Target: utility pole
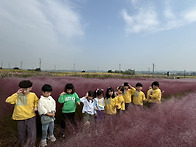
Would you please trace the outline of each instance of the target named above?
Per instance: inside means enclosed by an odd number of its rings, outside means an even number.
[[[153,62],[153,73],[154,75],[155,68],[155,64]]]
[[[73,64],[73,70],[75,73],[75,64]]]
[[[23,64],[21,60],[21,65],[20,69],[22,69],[22,64]]]
[[[41,58],[39,58],[39,67],[41,71]]]

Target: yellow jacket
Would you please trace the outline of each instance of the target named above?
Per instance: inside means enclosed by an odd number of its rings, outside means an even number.
[[[161,103],[161,91],[159,88],[154,90],[153,89],[149,89],[147,93],[147,99],[149,103]]]
[[[130,90],[129,88],[128,91],[126,91],[124,95],[123,96],[123,97],[125,101],[125,103],[131,103],[132,99],[131,101],[131,97],[134,93],[135,89],[133,86]]]
[[[116,97],[114,98],[105,98],[105,109],[107,114],[116,114],[116,99],[117,101]]]
[[[117,109],[125,110],[125,105],[123,95],[119,96],[114,97],[116,98],[116,105],[118,105],[118,108]]]
[[[22,94],[18,94],[16,93],[6,99],[6,103],[15,104],[14,111],[12,117],[13,120],[23,120],[31,118],[35,116],[36,115],[33,108],[38,107],[38,102],[39,100],[35,93],[30,92],[27,96],[26,96]]]
[[[134,91],[133,100],[133,104],[138,105],[143,105],[143,101],[145,101],[146,100],[145,95],[141,90],[140,92],[136,90]]]

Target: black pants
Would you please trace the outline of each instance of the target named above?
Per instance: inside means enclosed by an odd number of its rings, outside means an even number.
[[[72,133],[72,131],[78,131],[78,127],[77,123],[75,119],[75,112],[71,113],[62,113],[62,116],[63,118],[61,126],[64,131],[67,130],[70,132],[68,133]]]
[[[128,110],[129,104],[130,103],[125,103],[125,110]]]

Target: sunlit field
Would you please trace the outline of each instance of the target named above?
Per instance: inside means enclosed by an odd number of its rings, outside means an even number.
[[[12,77],[0,78],[0,119],[1,117],[0,126],[1,131],[0,140],[0,146],[10,145],[13,146],[17,143],[17,137],[16,122],[10,119],[13,111],[13,106],[4,102],[6,98],[18,90],[18,84],[21,80],[28,79],[33,82],[33,87],[32,92],[35,92],[39,98],[41,94],[41,87],[47,83],[52,85],[53,89],[52,95],[57,104],[57,112],[54,132],[58,142],[51,144],[49,142],[49,146],[92,146],[155,146],[194,146],[196,142],[196,111],[195,107],[196,103],[196,79],[174,79],[152,78],[101,78],[87,78],[81,77],[59,76],[35,76],[27,78],[21,77]],[[102,123],[102,134],[95,135],[93,127],[89,134],[82,131],[82,116],[81,112],[82,106],[77,107],[76,118],[79,125],[80,129],[78,134],[70,134],[64,139],[60,138],[59,130],[61,115],[61,109],[62,105],[59,104],[57,100],[60,94],[63,90],[66,83],[73,83],[79,96],[80,97],[84,96],[87,91],[96,89],[97,88],[102,88],[106,91],[107,87],[111,86],[115,89],[118,86],[125,82],[129,82],[133,87],[138,82],[143,83],[143,92],[146,93],[151,83],[156,80],[160,82],[160,89],[165,91],[163,94],[162,104],[158,105],[151,109],[146,108],[142,109],[138,109],[133,106],[124,114],[122,114],[119,118],[106,116]],[[37,116],[37,127],[38,131],[37,144],[40,140],[41,134],[41,126],[39,116]]]

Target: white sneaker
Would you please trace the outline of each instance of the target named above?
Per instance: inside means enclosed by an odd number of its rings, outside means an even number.
[[[47,144],[46,139],[42,140],[40,142],[40,147],[44,147],[48,145]]]
[[[55,139],[54,135],[50,136],[48,138],[51,142],[55,142],[56,141],[56,137]]]

